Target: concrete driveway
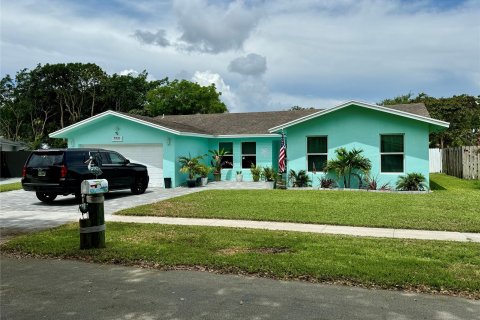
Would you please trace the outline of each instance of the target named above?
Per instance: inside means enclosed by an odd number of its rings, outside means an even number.
[[[74,196],[59,196],[54,202],[49,204],[39,201],[36,197],[34,192],[29,192],[22,190],[4,192],[0,193],[0,241],[4,241],[13,235],[49,228],[71,222],[78,221],[81,215],[78,209],[78,205],[75,200]],[[105,217],[107,221],[112,213],[119,210],[150,203],[190,193],[201,191],[201,188],[176,188],[172,189],[154,188],[149,188],[143,195],[133,195],[129,190],[121,191],[117,191],[106,194],[105,199]]]

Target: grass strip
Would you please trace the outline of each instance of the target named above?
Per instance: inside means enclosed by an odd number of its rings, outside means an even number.
[[[389,239],[378,239],[289,232],[222,228],[118,223],[107,223],[107,248],[94,250],[79,250],[78,224],[70,224],[34,234],[20,236],[11,240],[0,247],[3,253],[87,260],[93,262],[148,266],[163,269],[188,268],[214,270],[218,272],[250,274],[282,279],[298,279],[323,282],[344,283],[369,287],[391,288],[462,295],[480,299],[480,244],[432,241]]]
[[[11,191],[18,190],[22,189],[22,186],[20,182],[15,182],[17,183],[1,184],[0,185],[0,192],[6,192]]]
[[[240,219],[263,221],[274,221],[376,227],[471,232],[480,232],[480,181],[468,181],[440,174],[431,175],[431,184],[435,191],[427,194],[416,194],[305,190],[208,190],[151,204],[136,207],[116,212],[120,215],[207,218]]]

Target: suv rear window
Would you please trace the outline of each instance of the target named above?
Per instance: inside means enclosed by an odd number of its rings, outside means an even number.
[[[34,153],[33,153],[28,163],[29,168],[30,167],[46,167],[51,166],[60,165],[63,163],[63,159],[64,155],[63,152],[36,152]]]
[[[67,155],[67,165],[71,165],[75,166],[82,165],[86,166],[85,162],[89,159],[89,152],[87,151],[73,151],[71,152],[67,152],[66,157]]]

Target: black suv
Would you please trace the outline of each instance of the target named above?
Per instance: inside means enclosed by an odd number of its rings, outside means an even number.
[[[37,150],[32,152],[23,168],[22,178],[21,182],[24,190],[29,191],[35,191],[38,199],[44,202],[51,202],[59,195],[66,195],[73,194],[80,200],[80,185],[83,180],[92,179],[96,178],[88,169],[86,162],[92,157],[93,163],[101,169],[102,173],[98,178],[108,179],[109,190],[127,189],[131,189],[132,193],[139,194],[144,193],[148,186],[149,178],[146,166],[139,164],[132,163],[117,152],[103,149],[89,149],[79,148],[77,149],[59,149]]]

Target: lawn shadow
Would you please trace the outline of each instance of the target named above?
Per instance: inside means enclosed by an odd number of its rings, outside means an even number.
[[[431,190],[447,190],[446,188],[439,184],[433,181],[430,181],[430,186]]]

